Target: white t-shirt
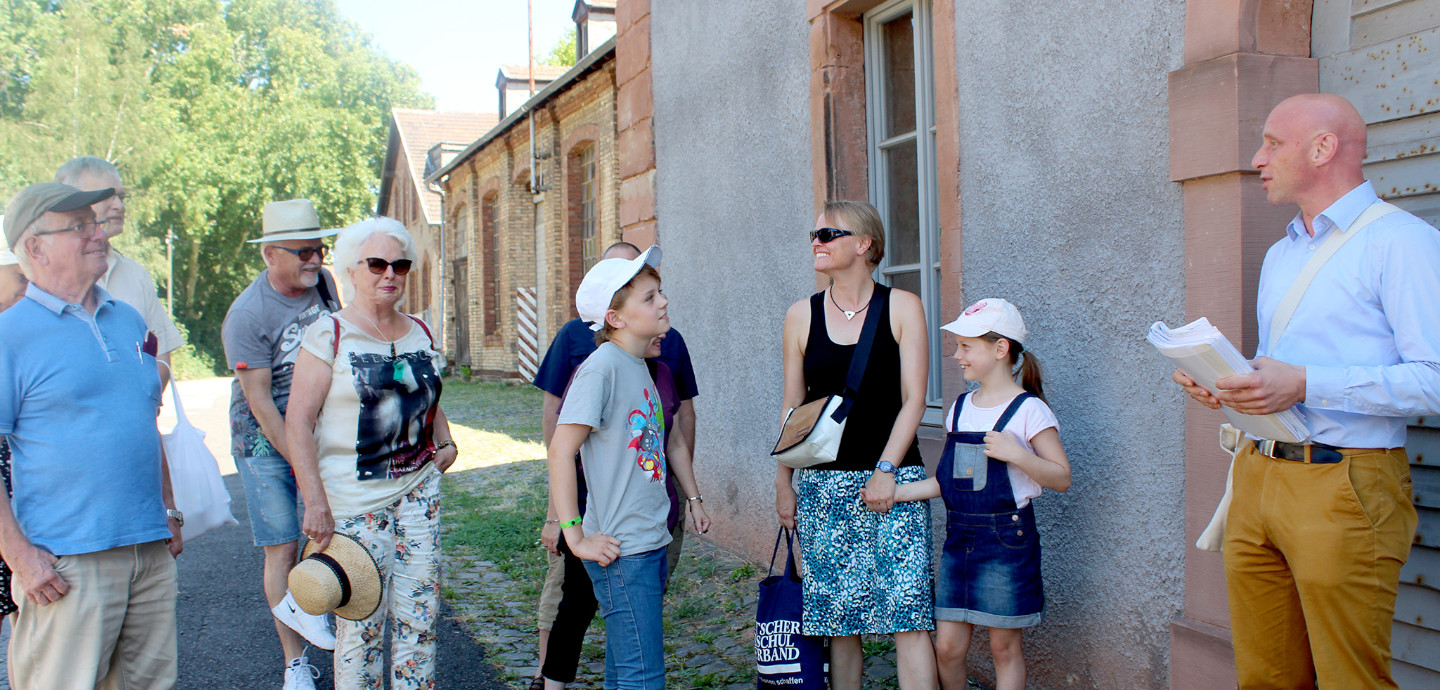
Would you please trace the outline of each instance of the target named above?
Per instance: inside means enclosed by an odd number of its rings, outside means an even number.
[[[1046,403],[1032,396],[1023,403],[1006,426],[1005,431],[1017,437],[1021,446],[1030,452],[1034,452],[1031,440],[1039,433],[1048,428],[1058,428],[1058,420]],[[947,411],[945,419],[947,431],[990,431],[1014,398],[1008,399],[995,407],[982,407],[975,404],[973,391],[966,399],[966,403],[960,413],[958,428],[951,428],[954,411],[954,402]],[[1041,494],[1043,488],[1022,470],[1012,464],[1006,463],[1007,471],[1017,509],[1026,507],[1031,499]]]
[[[435,350],[423,327],[408,318],[409,330],[393,343],[397,356],[391,359],[391,343],[370,336],[342,315],[334,314],[341,326],[338,358],[335,354],[334,319],[322,316],[306,330],[301,346],[332,366],[332,381],[315,426],[320,474],[333,515],[337,520],[379,510],[407,493],[436,470],[430,459],[430,411],[437,407],[441,388],[440,374],[445,363],[443,354]]]
[[[116,298],[130,305],[140,313],[150,331],[156,335],[158,342],[158,353],[164,355],[184,345],[185,340],[169,316],[164,306],[158,298],[156,285],[151,275],[137,262],[123,255],[119,251],[112,248],[107,258],[108,270],[96,283]]]

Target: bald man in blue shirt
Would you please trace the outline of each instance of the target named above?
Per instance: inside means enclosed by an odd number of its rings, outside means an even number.
[[[1252,160],[1271,204],[1298,204],[1300,211],[1264,258],[1257,300],[1260,345],[1252,374],[1218,380],[1213,394],[1177,370],[1174,378],[1194,399],[1216,410],[1225,405],[1246,414],[1266,414],[1294,408],[1302,413],[1312,435],[1303,445],[1253,438],[1238,450],[1233,470],[1233,494],[1223,548],[1239,687],[1243,688],[1397,688],[1390,670],[1390,636],[1399,578],[1418,522],[1404,444],[1407,418],[1440,409],[1440,232],[1409,213],[1383,206],[1361,171],[1366,149],[1366,123],[1349,101],[1331,94],[1308,94],[1283,100],[1266,120],[1262,144]],[[1281,302],[1311,259],[1319,253],[1319,269],[1285,325]],[[1327,240],[1340,247],[1324,261]]]

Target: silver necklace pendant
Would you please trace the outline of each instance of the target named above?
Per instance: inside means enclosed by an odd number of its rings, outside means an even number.
[[[845,310],[841,310],[847,319],[847,321],[852,320],[857,313],[858,312]]]

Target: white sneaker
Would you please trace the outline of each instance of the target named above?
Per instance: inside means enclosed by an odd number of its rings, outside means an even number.
[[[307,613],[298,606],[291,593],[287,591],[284,599],[272,609],[273,615],[284,624],[300,634],[312,645],[325,650],[333,650],[336,645],[336,637],[327,616],[318,616]]]
[[[301,656],[292,660],[287,666],[285,672],[285,679],[283,690],[315,690],[314,680],[320,676],[320,672],[313,666],[309,664],[307,656]]]

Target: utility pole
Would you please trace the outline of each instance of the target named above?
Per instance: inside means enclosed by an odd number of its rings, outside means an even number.
[[[174,278],[173,251],[173,241],[175,238],[172,227],[167,228],[166,244],[167,248],[167,260],[169,265],[169,269],[167,281],[167,314],[173,323],[173,282]]]

